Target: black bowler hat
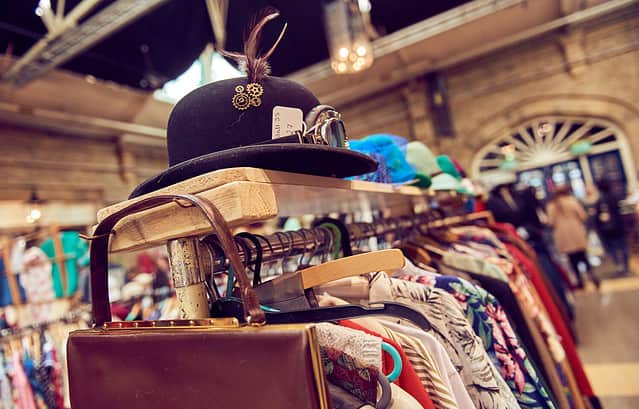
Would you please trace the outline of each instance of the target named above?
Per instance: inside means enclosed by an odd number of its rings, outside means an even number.
[[[195,90],[180,100],[173,109],[168,122],[167,144],[170,167],[161,173],[145,181],[135,188],[130,199],[211,171],[235,167],[252,167],[322,176],[346,177],[368,173],[376,169],[377,163],[366,155],[344,148],[304,143],[300,143],[298,138],[288,138],[286,143],[263,143],[272,141],[273,115],[275,106],[301,109],[304,117],[315,107],[319,105],[319,101],[308,89],[290,80],[266,75],[268,68],[265,60],[275,47],[260,58],[251,52],[258,48],[245,46],[247,77],[230,79],[211,83]],[[261,29],[265,23],[278,15],[272,13],[255,26],[246,42],[257,41]]]

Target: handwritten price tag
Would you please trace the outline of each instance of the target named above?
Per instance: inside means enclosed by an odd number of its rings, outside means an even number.
[[[272,121],[272,139],[276,139],[282,137],[291,135],[298,131],[302,131],[303,114],[302,110],[298,108],[280,106],[276,106],[273,108]]]

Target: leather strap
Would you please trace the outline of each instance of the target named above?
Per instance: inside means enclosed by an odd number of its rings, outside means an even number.
[[[106,322],[111,320],[111,315],[108,291],[108,250],[109,240],[113,227],[124,217],[155,207],[175,201],[183,207],[195,206],[204,214],[218,238],[221,246],[235,272],[241,291],[245,318],[249,324],[260,325],[265,324],[265,313],[259,308],[260,303],[257,295],[251,286],[237,249],[231,232],[219,210],[207,199],[191,195],[165,194],[143,199],[116,212],[107,217],[96,227],[90,246],[90,261],[92,306],[95,325],[100,327]],[[189,202],[186,206],[180,202]]]

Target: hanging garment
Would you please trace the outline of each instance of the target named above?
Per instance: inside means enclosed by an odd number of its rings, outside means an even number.
[[[549,315],[552,322],[560,336],[561,342],[564,349],[580,390],[586,396],[594,396],[594,393],[577,352],[571,335],[564,321],[546,287],[542,279],[540,274],[530,260],[525,257],[516,247],[507,245],[511,253],[525,270],[527,274],[531,279]]]
[[[448,251],[443,256],[441,262],[443,264],[464,272],[471,272],[491,277],[504,282],[508,282],[508,278],[498,266],[481,258],[453,251]]]
[[[505,312],[497,300],[490,294],[483,289],[457,277],[439,275],[435,276],[431,275],[414,276],[402,275],[400,279],[417,282],[427,286],[443,289],[453,296],[464,311],[476,334],[481,338],[486,351],[494,364],[500,371],[520,405],[524,405],[528,407],[554,409],[555,405],[550,398],[537,373],[528,358],[508,320]]]
[[[396,332],[386,327],[385,326],[383,335],[399,344],[405,352],[412,367],[413,367],[421,382],[423,387],[427,390],[436,409],[459,409],[457,403],[453,397],[452,393],[442,378],[442,376],[434,360],[428,351],[419,340],[410,336]]]
[[[512,225],[495,223],[488,227],[495,232],[500,240],[505,244],[510,244],[517,247],[547,278],[547,287],[554,289],[559,299],[558,305],[565,311],[566,319],[574,320],[574,307],[567,297],[568,289],[572,288],[571,279],[566,272],[553,261],[549,251],[545,242],[534,242],[530,245],[521,239]]]
[[[20,277],[20,284],[24,287],[27,299],[31,303],[41,303],[53,300],[55,298],[53,290],[52,275],[52,266],[46,254],[39,247],[31,247],[24,252],[24,264],[23,271]]]
[[[382,321],[384,326],[398,333],[407,335],[419,340],[432,356],[439,370],[442,375],[442,379],[448,391],[450,390],[456,403],[460,409],[476,409],[474,404],[471,399],[457,370],[452,363],[446,351],[439,341],[429,333],[413,327],[386,320]]]
[[[379,371],[376,367],[366,365],[345,353],[334,348],[328,347],[321,347],[320,351],[326,378],[332,383],[340,387],[364,402],[375,405],[377,397],[377,389],[379,377]]]
[[[496,297],[507,312],[510,321],[523,343],[536,368],[541,375],[542,380],[547,384],[552,392],[551,398],[556,402],[561,409],[566,409],[570,407],[565,395],[562,383],[557,372],[555,364],[543,339],[542,335],[537,327],[530,318],[526,318],[526,312],[518,303],[508,283],[501,280],[475,273],[468,273],[472,279],[479,282],[481,286]]]
[[[394,382],[417,400],[424,409],[435,409],[434,405],[428,393],[422,385],[420,380],[401,346],[392,340],[384,337],[352,321],[345,320],[340,322],[340,325],[367,333],[381,339],[395,348],[399,352],[402,362],[402,370],[398,379]],[[393,367],[393,359],[386,353],[384,353],[383,366],[384,373],[390,372]]]
[[[507,277],[512,289],[521,305],[527,309],[543,336],[556,364],[559,364],[559,370],[563,372],[563,384],[569,388],[573,403],[575,407],[583,407],[584,403],[581,396],[580,388],[575,388],[574,375],[570,367],[562,364],[566,358],[566,351],[563,344],[570,346],[571,342],[569,332],[565,329],[566,339],[562,339],[554,325],[549,314],[536,289],[518,264],[508,261],[514,259],[504,244],[500,242],[492,232],[476,227],[471,231],[475,239],[483,238],[488,243],[492,243],[496,246],[495,251],[495,256],[484,258],[491,263],[495,263],[504,273]],[[556,306],[552,302],[548,307],[556,310]],[[593,396],[593,393],[583,392],[587,396]],[[464,228],[466,232],[470,232],[468,228]],[[507,260],[498,257],[505,256]],[[560,322],[560,328],[565,324]]]
[[[471,397],[477,409],[487,408],[520,408],[515,398],[505,382],[491,363],[484,349],[481,341],[474,333],[462,311],[453,298],[443,290],[429,288],[420,284],[390,278],[384,273],[376,273],[370,276],[370,302],[394,301],[407,304],[424,315],[431,325],[431,332],[446,349],[454,365],[460,370],[460,374]]]
[[[44,396],[44,391],[43,387],[40,383],[37,378],[35,363],[31,358],[27,352],[23,359],[23,368],[26,376],[31,386],[31,387],[37,407],[40,407],[43,402]]]
[[[20,283],[25,292],[26,298],[28,302],[31,315],[34,323],[45,322],[50,319],[52,306],[51,303],[55,298],[52,279],[52,265],[45,253],[38,247],[31,247],[24,252],[24,265],[21,273],[19,277]]]
[[[0,255],[0,307],[2,307],[13,304],[8,277],[7,276],[7,272],[5,268],[4,260]]]
[[[48,409],[64,409],[58,405],[62,403],[61,396],[61,391],[59,391],[60,383],[59,377],[60,375],[60,370],[55,358],[55,351],[53,345],[47,341],[43,346],[43,354],[36,368],[36,378],[43,390],[43,399]]]
[[[54,262],[52,269],[53,281],[55,296],[59,298],[72,295],[77,291],[78,279],[78,268],[87,266],[89,261],[88,256],[88,246],[85,240],[81,239],[78,232],[72,231],[64,231],[59,234],[64,255],[56,255],[54,243],[52,238],[47,239],[40,247],[50,260],[55,260],[56,257],[65,257],[65,262],[66,272],[67,288],[63,289],[62,279],[59,262]]]
[[[14,409],[14,404],[12,394],[11,383],[7,375],[5,368],[6,364],[4,360],[4,355],[0,353],[0,401],[2,405],[2,409]]]
[[[379,369],[382,369],[382,342],[380,338],[369,335],[365,333],[329,323],[319,323],[315,326],[317,335],[318,343],[321,347],[331,347],[347,354],[367,365],[373,366]]]
[[[31,386],[22,366],[21,360],[18,352],[14,350],[12,362],[12,382],[14,393],[16,409],[36,409],[36,406]]]

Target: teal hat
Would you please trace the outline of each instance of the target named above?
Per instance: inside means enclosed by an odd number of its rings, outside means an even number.
[[[428,147],[420,141],[411,141],[406,146],[406,161],[415,168],[417,181],[414,185],[423,188],[428,188],[432,186],[432,179],[430,175],[437,172],[437,164],[434,156]]]
[[[425,144],[419,141],[410,141],[406,147],[406,159],[415,169],[419,173],[426,175],[430,175],[438,173],[441,171],[436,161],[435,155],[431,151]]]
[[[434,190],[443,190],[456,191],[462,193],[464,193],[466,189],[461,183],[461,182],[454,177],[446,173],[442,173],[431,178],[432,180],[432,184],[430,188]]]
[[[418,141],[412,141],[407,144],[407,154],[406,159],[416,170],[419,175],[429,176],[431,183],[430,188],[434,190],[449,190],[460,191],[465,189],[459,180],[449,174],[442,171],[437,159],[430,149],[422,142]]]
[[[447,155],[439,155],[436,159],[437,163],[443,172],[450,175],[454,177],[458,180],[462,180],[462,177],[454,163],[451,158]]]

